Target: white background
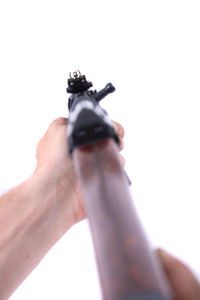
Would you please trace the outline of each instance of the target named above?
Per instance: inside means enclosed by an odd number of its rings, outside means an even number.
[[[68,96],[65,92],[69,72],[79,69],[92,81],[95,89],[101,89],[110,80],[116,87],[116,92],[102,101],[102,105],[109,113],[111,117],[121,123],[126,131],[124,155],[126,159],[126,169],[132,181],[132,192],[135,203],[150,240],[155,247],[163,247],[184,260],[198,274],[200,270],[200,220],[199,215],[200,187],[200,143],[199,139],[200,123],[200,92],[199,88],[200,74],[200,8],[199,1],[161,1],[140,0],[136,1],[100,1],[0,0],[0,136],[1,140],[0,155],[0,188],[1,194],[28,178],[34,170],[36,145],[52,120],[60,116],[67,116],[67,102]],[[92,245],[87,222],[83,221],[71,229],[55,246],[10,299],[14,300],[61,299],[101,299]]]

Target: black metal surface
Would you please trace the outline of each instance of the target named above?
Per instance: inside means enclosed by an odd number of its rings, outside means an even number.
[[[84,145],[90,144],[95,142],[109,138],[113,138],[118,145],[119,143],[119,138],[116,132],[113,124],[109,118],[105,110],[103,110],[99,104],[99,100],[100,101],[110,93],[114,92],[115,90],[114,86],[110,82],[103,89],[98,92],[95,90],[88,90],[92,85],[92,83],[86,80],[85,75],[81,75],[80,72],[74,72],[74,77],[70,77],[68,80],[68,85],[67,92],[72,94],[69,99],[68,106],[69,111],[68,126],[68,141],[69,151],[72,155],[74,148]]]

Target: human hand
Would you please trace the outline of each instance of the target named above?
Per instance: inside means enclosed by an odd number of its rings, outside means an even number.
[[[36,153],[37,161],[37,165],[35,173],[36,175],[42,172],[48,179],[52,181],[52,184],[58,185],[58,189],[63,191],[61,193],[64,199],[64,201],[68,203],[67,207],[70,211],[71,219],[72,217],[71,223],[72,225],[86,218],[86,213],[84,207],[83,200],[80,188],[76,177],[72,160],[68,153],[67,142],[67,118],[58,118],[51,123],[47,131],[43,137],[38,144]],[[120,138],[120,144],[119,151],[123,150],[123,144],[124,130],[122,126],[116,122],[113,122],[115,126],[117,132]],[[124,166],[124,159],[122,155],[119,156],[121,160]],[[68,215],[69,217],[69,210]]]
[[[178,259],[174,257],[165,251],[161,249],[158,249],[157,252],[159,258],[164,268],[164,270],[167,276],[168,280],[173,292],[174,292],[174,300],[200,300],[200,285],[199,283],[191,271]]]

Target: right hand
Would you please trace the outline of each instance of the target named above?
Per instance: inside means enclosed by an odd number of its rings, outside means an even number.
[[[174,294],[174,300],[200,300],[200,285],[199,283],[191,271],[178,259],[174,257],[168,253],[164,250],[158,248],[157,253],[159,258],[164,268],[164,270],[167,276],[167,278]]]

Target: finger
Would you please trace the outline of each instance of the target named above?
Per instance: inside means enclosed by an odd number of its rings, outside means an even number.
[[[118,122],[113,121],[113,123],[118,134],[121,138],[123,138],[125,133],[124,130],[124,129],[121,124],[117,123]]]
[[[123,168],[125,165],[125,160],[124,156],[123,156],[120,154],[119,153],[120,160],[122,164]]]
[[[200,299],[200,286],[197,280],[191,271],[179,260],[168,253],[162,249],[158,249],[157,252],[161,262],[162,263],[170,284],[174,292],[176,300],[187,300],[189,299],[196,300]]]
[[[124,143],[123,139],[120,139],[119,144],[119,151],[122,151],[124,147]]]

